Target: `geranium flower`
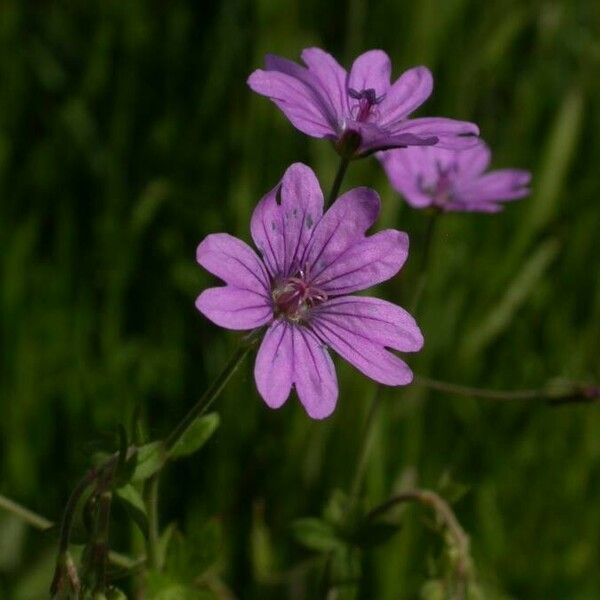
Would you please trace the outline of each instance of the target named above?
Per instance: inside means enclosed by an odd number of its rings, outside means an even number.
[[[465,150],[449,150],[435,147],[419,148],[410,148],[379,153],[378,157],[384,167],[392,187],[403,195],[409,204],[416,208],[433,207],[442,211],[499,212],[502,208],[502,201],[520,199],[529,194],[530,173],[524,170],[514,169],[504,169],[486,172],[492,155],[487,145],[479,140],[477,145]]]
[[[472,144],[472,139],[459,136],[477,136],[480,130],[474,124],[441,117],[408,119],[409,115],[428,99],[433,89],[433,78],[427,67],[419,66],[406,71],[391,85],[391,63],[387,54],[380,50],[371,50],[361,55],[355,60],[349,73],[329,54],[318,48],[307,48],[301,54],[306,67],[274,55],[266,55],[264,70],[256,70],[249,76],[248,83],[252,90],[269,98],[276,104],[297,129],[312,137],[332,139],[339,153],[349,158],[363,156],[378,150],[401,147],[439,144],[449,147],[464,147]]]
[[[218,325],[232,330],[251,330],[266,326],[266,331],[256,358],[254,374],[258,390],[269,407],[278,408],[284,404],[293,387],[310,418],[321,419],[329,416],[335,408],[338,392],[336,373],[328,348],[332,349],[373,380],[388,385],[406,385],[412,381],[412,372],[405,362],[387,349],[411,353],[422,348],[423,338],[415,321],[405,310],[387,301],[351,294],[389,279],[399,271],[408,256],[408,236],[401,231],[385,230],[366,237],[365,232],[376,221],[380,206],[378,195],[369,188],[357,188],[342,194],[323,215],[324,198],[316,178],[310,167],[297,163],[288,168],[279,184],[260,201],[251,218],[251,235],[260,253],[260,257],[243,241],[224,233],[208,235],[197,248],[197,259],[200,265],[224,281],[227,286],[207,289],[197,299],[196,306],[205,316]]]

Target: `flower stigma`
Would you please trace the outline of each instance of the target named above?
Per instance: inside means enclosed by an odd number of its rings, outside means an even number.
[[[292,322],[297,323],[306,320],[309,310],[321,304],[327,300],[327,294],[322,290],[311,285],[308,276],[308,270],[300,269],[295,276],[285,279],[275,286],[272,291],[272,296],[274,307],[275,318],[284,318]]]
[[[383,94],[377,98],[374,88],[370,88],[359,91],[349,88],[348,91],[348,95],[352,98],[359,101],[351,108],[351,114],[353,119],[358,122],[367,122],[370,117],[377,118],[378,116],[378,111],[374,107],[380,103],[386,95]]]

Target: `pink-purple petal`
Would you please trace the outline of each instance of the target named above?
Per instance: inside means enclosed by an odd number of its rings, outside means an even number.
[[[483,141],[479,140],[478,143],[470,148],[454,153],[453,152],[457,167],[457,175],[460,180],[471,180],[482,174],[489,166],[491,158],[491,152],[489,148]],[[451,154],[449,151],[445,153]]]
[[[283,215],[285,238],[285,271],[289,273],[299,266],[307,245],[312,236],[316,226],[322,219],[324,200],[318,181],[312,169],[301,163],[295,163],[286,170],[282,180],[280,209]]]
[[[315,311],[314,316],[321,322],[325,322],[342,327],[349,327],[358,335],[369,339],[376,344],[402,352],[416,352],[421,350],[424,342],[422,334],[414,318],[404,309],[390,302],[376,298],[360,296],[343,296],[332,299]]]
[[[303,50],[301,55],[302,59],[321,86],[322,92],[327,98],[332,109],[340,122],[348,109],[346,89],[346,84],[347,72],[331,55],[318,48],[313,47]]]
[[[233,330],[250,330],[267,324],[272,318],[273,312],[270,300],[263,294],[246,289],[242,289],[230,286],[205,289],[196,300],[196,307],[203,315],[216,324],[222,327]]]
[[[382,384],[395,386],[410,384],[413,377],[412,372],[406,363],[378,343],[374,342],[370,337],[355,331],[353,327],[346,324],[342,321],[334,323],[323,319],[316,318],[312,324],[314,332],[342,357],[368,377]]]
[[[418,66],[406,71],[391,85],[379,107],[381,118],[380,123],[382,127],[388,127],[397,122],[404,119],[426,101],[432,93],[433,87],[433,77],[429,69],[423,66]]]
[[[370,50],[357,57],[352,66],[348,78],[347,88],[359,92],[369,89],[373,89],[377,98],[386,93],[390,85],[391,67],[391,63],[388,55],[383,50]]]
[[[267,296],[269,287],[269,278],[264,266],[254,251],[242,241],[228,234],[209,234],[199,245],[196,252],[197,262],[208,271],[218,277],[231,286],[263,293]]]
[[[280,189],[280,182],[276,187],[266,194],[258,203],[251,217],[251,235],[268,271],[272,278],[282,273],[284,269],[284,242],[283,225],[280,212],[280,207],[277,201],[277,195]]]
[[[457,193],[464,202],[479,202],[483,203],[493,201],[498,201],[519,199],[529,194],[530,172],[516,169],[503,169],[490,172],[478,178],[471,182],[463,184],[457,188]]]
[[[323,209],[323,195],[313,171],[308,166],[296,162],[286,170],[281,182],[259,202],[252,216],[251,223],[251,231],[253,239],[263,258],[272,278],[285,277],[297,268],[314,229],[321,218]]]
[[[314,285],[325,292],[331,297],[348,294],[366,289],[387,280],[396,274],[402,267],[408,255],[409,237],[403,232],[392,230],[384,230],[353,244],[344,252],[314,274]]]
[[[380,208],[380,200],[376,192],[369,188],[361,187],[350,190],[341,196],[335,201],[315,227],[312,237],[308,244],[302,261],[309,269],[310,273],[314,275],[326,265],[330,263],[356,241],[362,239],[366,231],[376,221]]]
[[[293,382],[294,370],[293,339],[293,327],[285,321],[278,320],[273,323],[266,333],[257,354],[254,371],[255,381],[260,394],[268,406],[274,409],[280,408],[286,401],[290,393]]]
[[[473,123],[442,117],[425,117],[402,121],[391,127],[391,133],[397,134],[404,133],[410,133],[420,137],[438,137],[438,142],[435,147],[455,149],[469,148],[478,143],[479,128]]]
[[[297,129],[310,136],[319,138],[336,136],[335,128],[336,117],[318,90],[304,80],[284,72],[273,70],[259,70],[253,71],[248,80],[248,85],[254,91],[271,99],[292,123]],[[292,65],[291,61],[286,61]]]
[[[358,123],[352,122],[351,127],[361,135],[361,143],[357,154],[363,155],[392,148],[400,148],[416,146],[431,146],[438,143],[438,138],[435,136],[421,136],[408,132],[391,133],[378,125],[371,123]]]
[[[294,376],[295,387],[300,401],[309,416],[314,419],[323,419],[331,415],[335,408],[338,395],[338,384],[334,365],[325,345],[310,331],[306,327],[295,326],[293,330]]]

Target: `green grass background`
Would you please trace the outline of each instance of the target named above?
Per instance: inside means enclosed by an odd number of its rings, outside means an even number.
[[[150,435],[163,436],[196,399],[230,354],[238,337],[209,324],[194,308],[195,295],[215,281],[194,263],[195,246],[208,232],[227,231],[247,239],[249,216],[255,204],[294,160],[310,164],[328,190],[338,162],[329,143],[304,137],[266,100],[251,93],[244,82],[269,51],[296,59],[309,44],[325,47],[347,65],[364,49],[383,48],[392,56],[395,75],[414,64],[428,64],[436,79],[434,96],[419,113],[475,120],[495,152],[494,165],[530,168],[534,175],[532,196],[496,216],[454,215],[443,219],[436,233],[428,284],[417,315],[427,339],[424,352],[409,359],[416,372],[454,381],[504,388],[535,387],[554,377],[600,381],[600,280],[598,276],[600,207],[600,6],[592,0],[477,1],[473,0],[371,1],[270,0],[29,2],[4,0],[0,9],[0,491],[56,520],[73,484],[89,464],[90,456],[140,406]],[[489,598],[584,600],[600,598],[600,413],[597,405],[550,409],[542,405],[493,403],[403,388],[385,390],[364,490],[369,504],[379,503],[405,484],[439,488],[447,480],[466,485],[468,491],[453,507],[471,537],[477,572]],[[289,524],[297,516],[319,515],[332,490],[350,487],[373,383],[338,361],[341,392],[336,414],[324,422],[310,422],[294,397],[278,412],[268,410],[255,392],[250,360],[218,400],[223,426],[201,453],[171,469],[162,484],[161,511],[164,523],[177,518],[192,539],[206,518],[216,516],[224,529],[219,570],[239,598],[313,597],[310,578],[273,585],[268,575],[287,569],[307,555],[290,537]],[[365,558],[364,598],[416,599],[438,548],[419,508],[404,512],[402,532]],[[27,600],[46,597],[54,537],[33,532],[0,513],[0,598]],[[411,236],[412,255],[401,275],[378,292],[405,305],[416,281],[426,216],[408,208],[391,190],[375,159],[353,163],[343,188],[370,184],[381,194],[384,208],[378,227],[398,226]],[[129,551],[129,527],[118,513],[112,535],[117,550]]]

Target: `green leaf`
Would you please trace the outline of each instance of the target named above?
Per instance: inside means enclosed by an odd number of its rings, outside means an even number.
[[[128,513],[138,526],[145,537],[147,537],[148,529],[148,523],[146,509],[143,499],[137,489],[132,484],[126,484],[116,490],[116,495],[123,504]]]
[[[216,413],[210,413],[198,419],[196,419],[169,452],[169,458],[176,459],[191,455],[196,452],[209,440],[220,424],[220,416]]]
[[[316,518],[303,518],[295,521],[292,525],[292,534],[297,541],[304,546],[310,549],[322,552],[326,552],[344,547],[343,541],[339,539],[333,526],[326,522]]]
[[[136,482],[143,481],[149,478],[161,469],[164,465],[167,459],[167,455],[166,450],[162,441],[159,441],[150,443],[138,448],[130,460],[134,461],[135,466],[132,471],[130,480]]]

